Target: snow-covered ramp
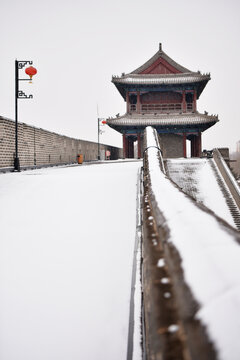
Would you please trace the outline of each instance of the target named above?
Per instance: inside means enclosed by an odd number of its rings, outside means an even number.
[[[203,204],[213,211],[231,225],[240,229],[240,213],[234,199],[231,194],[214,160],[214,159],[198,158],[182,159],[168,159],[166,162],[168,172],[168,176],[186,193],[194,198],[198,202]]]

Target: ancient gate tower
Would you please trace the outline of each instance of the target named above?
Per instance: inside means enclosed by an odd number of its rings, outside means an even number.
[[[144,64],[129,74],[123,74],[119,77],[113,76],[112,81],[126,102],[126,114],[119,117],[106,119],[109,126],[123,134],[123,154],[124,158],[129,158],[134,157],[134,140],[138,142],[137,152],[138,158],[142,157],[142,140],[143,132],[146,126],[150,125],[157,129],[159,134],[164,157],[186,157],[186,141],[191,140],[191,157],[199,157],[201,154],[201,138],[202,132],[215,124],[219,119],[215,116],[208,116],[207,113],[203,114],[198,113],[197,108],[197,101],[210,78],[210,74],[202,74],[199,72],[193,72],[175,62],[164,52],[160,43],[158,52],[149,60]]]

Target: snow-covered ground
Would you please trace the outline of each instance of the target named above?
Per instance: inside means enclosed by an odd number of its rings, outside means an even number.
[[[237,232],[226,227],[212,215],[203,211],[183,193],[178,190],[161,171],[159,165],[159,153],[156,147],[150,147],[148,151],[149,169],[151,184],[154,196],[170,231],[169,241],[173,243],[180,255],[185,279],[200,307],[195,316],[206,326],[208,335],[214,343],[220,360],[240,360],[240,344],[239,340],[240,324],[239,312],[240,302],[240,245],[234,240],[239,237]],[[147,129],[147,147],[155,145],[152,127]]]
[[[166,161],[170,178],[181,188],[187,193],[193,197],[199,202],[205,205],[230,224],[235,227],[235,224],[229,208],[216,178],[214,171],[217,172],[219,177],[224,181],[213,159],[171,159]],[[231,197],[230,191],[228,196]]]
[[[0,175],[0,360],[64,360],[68,359],[73,360],[121,360],[126,358],[127,344],[132,264],[136,227],[136,193],[137,173],[142,162],[128,162],[124,163],[45,169]]]

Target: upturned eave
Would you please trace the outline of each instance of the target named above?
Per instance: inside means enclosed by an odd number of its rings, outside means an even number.
[[[196,89],[197,93],[197,100],[201,94],[208,82],[211,78],[210,74],[192,73],[185,74],[177,74],[151,75],[147,74],[141,75],[124,75],[120,77],[116,76],[112,76],[112,81],[126,102],[126,95],[127,91],[171,91],[176,91],[191,87],[192,89]]]
[[[217,115],[202,114],[198,113],[171,114],[143,114],[133,114],[135,115],[128,114],[115,118],[111,118],[107,119],[107,124],[114,129],[120,132],[129,128],[135,128],[142,129],[148,126],[152,126],[163,129],[166,128],[176,130],[180,128],[202,128],[202,132],[203,131],[217,123],[219,120]]]

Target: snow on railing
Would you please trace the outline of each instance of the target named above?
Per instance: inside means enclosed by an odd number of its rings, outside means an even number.
[[[236,321],[236,315],[240,301],[240,248],[239,244],[240,240],[239,233],[208,210],[199,205],[175,186],[161,170],[159,163],[161,153],[155,129],[148,127],[145,132],[145,142],[146,146],[145,153],[145,178],[147,182],[152,205],[155,210],[156,223],[158,228],[167,227],[169,231],[165,232],[167,238],[165,244],[172,243],[177,250],[181,259],[181,266],[183,270],[184,278],[199,306],[193,318],[200,320],[206,327],[208,335],[217,349],[219,358],[228,360],[240,359],[240,343],[238,337],[240,330],[240,323]]]
[[[144,150],[144,152],[150,149],[151,148],[152,149],[151,152],[156,154],[156,157],[160,163],[160,167],[162,171],[164,174],[166,173],[164,164],[162,156],[162,152],[160,146],[158,135],[156,130],[153,128],[149,126],[148,126],[145,131],[146,131],[146,140],[145,142],[146,146]]]
[[[214,149],[213,152],[213,156],[216,163],[224,179],[227,184],[229,189],[237,204],[240,209],[240,189],[238,184],[231,171],[227,165],[220,152],[218,149]]]

